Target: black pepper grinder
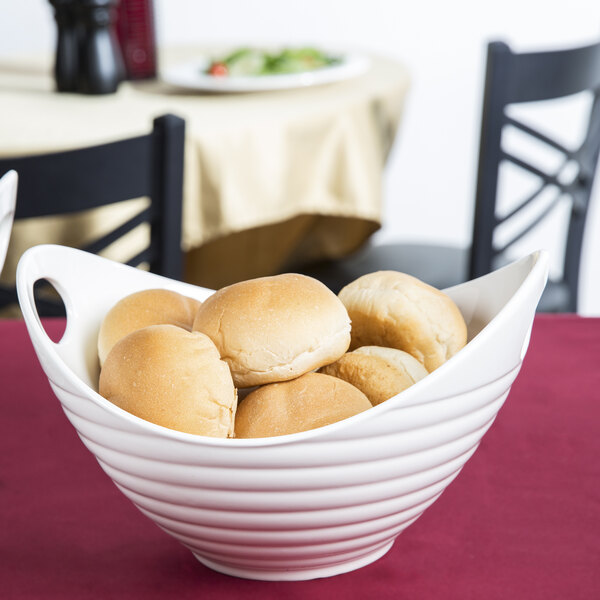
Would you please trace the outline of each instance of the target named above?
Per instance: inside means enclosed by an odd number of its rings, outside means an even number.
[[[78,91],[88,94],[110,94],[116,91],[120,82],[124,77],[124,70],[115,30],[115,9],[119,0],[78,0],[79,19],[81,30],[79,52],[79,72]]]
[[[78,85],[79,63],[79,37],[77,8],[75,0],[50,0],[50,4],[53,6],[55,19],[57,26],[57,37],[54,70],[54,74],[57,92],[77,92]]]

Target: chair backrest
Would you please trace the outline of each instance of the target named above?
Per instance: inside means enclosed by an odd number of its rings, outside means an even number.
[[[183,168],[185,121],[173,115],[164,115],[154,120],[152,132],[144,135],[95,146],[48,154],[0,159],[0,175],[9,170],[16,170],[19,180],[15,220],[54,215],[65,215],[145,196],[150,199],[150,204],[137,214],[82,249],[97,254],[144,222],[150,225],[149,246],[124,262],[135,267],[148,263],[150,271],[175,279],[182,279],[181,229],[182,223]],[[17,301],[14,289],[4,286],[0,291],[0,307]],[[53,314],[52,307],[47,307],[46,314]]]
[[[491,42],[488,47],[479,154],[479,161],[469,278],[477,277],[491,271],[508,249],[535,228],[566,197],[570,199],[571,205],[563,264],[563,282],[568,292],[569,300],[565,310],[576,312],[582,242],[585,223],[600,150],[600,43],[584,47],[564,50],[532,53],[514,53],[504,42]],[[592,95],[591,108],[583,141],[579,147],[570,149],[527,124],[508,115],[507,106],[556,99],[587,91]],[[562,154],[562,163],[558,170],[549,172],[502,148],[502,133],[508,127],[513,127]],[[501,164],[506,161],[537,177],[540,182],[538,187],[506,214],[499,216],[497,209],[498,176]],[[520,220],[517,232],[500,245],[494,240],[494,233],[499,226],[516,218]],[[539,201],[548,188],[554,188],[557,194],[541,209],[535,211],[535,217],[523,223],[527,207]],[[567,166],[576,173],[565,181],[563,175]]]

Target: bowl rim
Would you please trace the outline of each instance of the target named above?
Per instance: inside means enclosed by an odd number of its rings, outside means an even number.
[[[66,339],[69,330],[67,316],[67,327],[61,340],[55,343],[48,337],[35,310],[27,303],[20,302],[27,327],[37,353],[39,352],[37,342],[45,348],[50,359],[69,383],[76,389],[81,396],[117,417],[124,419],[154,435],[190,445],[233,448],[255,448],[290,445],[329,433],[334,434],[362,420],[367,420],[389,411],[413,408],[426,405],[432,401],[410,403],[410,399],[428,385],[432,385],[467,352],[473,352],[481,342],[484,332],[486,337],[503,321],[503,317],[527,292],[541,270],[547,272],[548,256],[546,250],[538,250],[481,277],[441,290],[445,292],[467,285],[528,260],[532,261],[530,269],[513,294],[490,321],[460,350],[433,372],[410,387],[385,401],[362,412],[333,423],[309,430],[277,436],[253,438],[221,438],[183,432],[150,422],[124,410],[103,397],[76,374],[54,350]],[[18,266],[21,270],[26,269],[27,261],[34,258],[34,252],[53,245],[42,245],[29,248],[23,255]],[[44,368],[45,375],[52,385],[68,393],[72,393],[52,378]],[[117,268],[132,269],[136,268],[93,255],[97,259],[113,262]],[[31,325],[37,325],[43,335],[34,335]],[[447,400],[450,396],[436,397],[434,401]],[[485,384],[486,385],[509,374],[512,370]],[[23,294],[22,283],[19,279],[18,287]],[[463,390],[467,393],[483,386]],[[72,248],[66,248],[78,253],[83,251]],[[172,281],[164,277],[165,282]],[[521,365],[521,359],[515,368]],[[195,286],[199,289],[208,289]]]

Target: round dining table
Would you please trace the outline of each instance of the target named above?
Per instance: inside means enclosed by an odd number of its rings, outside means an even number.
[[[0,158],[51,152],[98,144],[149,132],[154,117],[171,112],[186,120],[182,247],[185,253],[185,279],[214,289],[238,280],[281,272],[286,266],[317,259],[341,257],[360,247],[381,224],[383,168],[398,130],[410,81],[407,66],[395,60],[369,55],[367,69],[361,74],[328,84],[246,93],[210,93],[168,84],[161,75],[169,69],[208,53],[207,48],[159,48],[159,77],[151,80],[122,82],[115,94],[93,95],[55,92],[52,55],[0,60]],[[85,215],[16,222],[2,280],[12,282],[19,257],[26,248],[39,242],[77,245],[82,239],[91,239],[117,218],[118,211],[133,211],[132,207],[112,206]],[[142,244],[147,231],[135,233],[125,244]],[[127,253],[118,247],[108,250],[107,257],[117,259]]]
[[[591,600],[600,597],[600,395],[600,319],[561,315],[538,315],[534,322],[529,350],[506,402],[473,457],[435,503],[397,538],[391,550],[376,562],[348,573],[311,581],[279,582],[245,580],[215,572],[198,562],[191,553],[137,510],[108,478],[71,426],[38,363],[23,320],[0,320],[0,374],[3,392],[0,426],[0,595],[5,600],[102,599],[248,599],[313,598],[455,600]],[[45,319],[44,326],[53,339],[58,339],[65,326],[64,319]]]

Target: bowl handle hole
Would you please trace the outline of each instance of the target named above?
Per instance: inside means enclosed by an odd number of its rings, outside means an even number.
[[[42,326],[47,335],[53,342],[58,343],[62,338],[65,332],[66,326],[66,309],[62,298],[54,286],[48,280],[40,279],[34,283],[34,294],[36,309],[39,315],[43,318],[52,318],[52,324],[47,326],[42,320]],[[45,322],[49,325],[49,320]]]

